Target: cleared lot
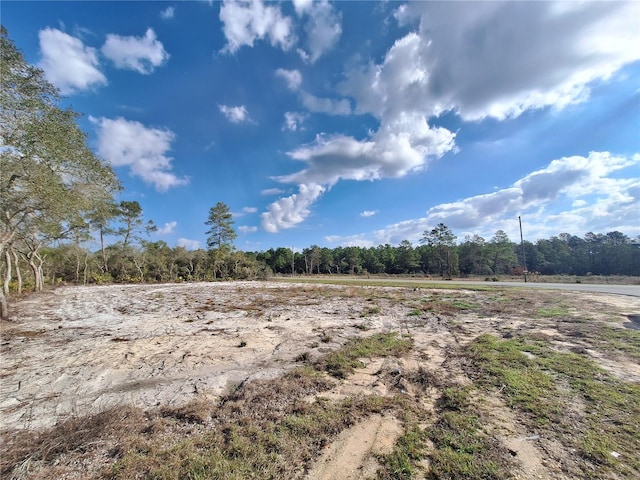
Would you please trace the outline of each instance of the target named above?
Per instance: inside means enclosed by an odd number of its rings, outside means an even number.
[[[238,428],[237,423],[264,431],[274,428],[270,455],[287,449],[285,441],[300,445],[315,436],[305,449],[266,461],[275,471],[258,470],[260,478],[362,478],[409,478],[392,472],[427,472],[435,478],[446,478],[447,470],[465,459],[446,457],[466,450],[498,479],[507,472],[519,478],[585,478],[592,474],[617,479],[638,472],[638,431],[620,427],[640,419],[636,399],[640,381],[640,333],[624,326],[640,307],[638,298],[579,292],[528,291],[510,288],[450,289],[369,286],[303,285],[280,283],[237,282],[166,285],[124,285],[62,288],[18,302],[13,321],[3,325],[0,403],[3,448],[12,453],[3,463],[3,474],[46,478],[63,470],[69,478],[93,477],[124,478],[154,474],[158,463],[168,465],[166,478],[186,477],[191,464],[180,455],[173,467],[167,452],[205,435],[223,435],[206,441],[224,461],[237,460],[247,468],[261,463],[246,452],[228,451],[230,430],[238,439],[248,435],[254,450],[262,438]],[[71,418],[91,433],[84,444],[50,455],[42,455],[44,442],[72,436],[69,424],[61,434],[60,423]],[[193,447],[205,478],[246,478],[252,470],[216,477],[211,448],[199,444]],[[289,423],[322,414],[327,428],[299,432]],[[117,416],[100,424],[122,425],[119,431],[87,429],[87,417],[93,414]],[[446,445],[450,435],[473,439],[473,447]],[[603,407],[599,395],[610,395],[619,392],[619,403]],[[357,343],[375,339],[366,349]],[[623,411],[632,397],[636,406]],[[468,479],[480,473],[470,467]],[[137,445],[133,459],[129,442]],[[595,375],[599,384],[585,383]],[[374,439],[363,446],[362,437]]]

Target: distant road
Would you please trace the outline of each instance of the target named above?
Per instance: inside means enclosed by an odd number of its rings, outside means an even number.
[[[477,285],[489,285],[509,287],[534,288],[539,289],[552,289],[574,291],[581,291],[622,295],[640,297],[640,285],[626,285],[604,284],[575,284],[553,283],[517,282],[499,282],[461,281],[459,282],[451,281],[458,285],[466,285],[470,284]]]
[[[469,286],[482,286],[489,287],[493,286],[502,287],[514,287],[534,289],[543,289],[592,292],[598,293],[622,295],[640,297],[640,285],[597,284],[557,283],[515,282],[497,282],[454,280],[449,281],[439,280],[431,280],[415,278],[395,278],[391,277],[387,278],[372,278],[340,276],[335,278],[327,276],[324,280],[337,280],[341,283],[357,282],[366,282],[367,284],[384,283],[405,284],[409,285],[417,283],[424,284],[436,284],[445,288],[446,285]],[[311,279],[314,282],[322,283],[323,277]],[[310,277],[298,277],[299,279],[308,281]],[[291,278],[282,277],[280,280],[291,280]]]

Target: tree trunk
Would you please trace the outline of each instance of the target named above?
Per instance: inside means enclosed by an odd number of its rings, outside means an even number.
[[[86,251],[85,259],[84,262],[83,281],[83,285],[87,285],[88,262],[89,256],[89,251]]]
[[[9,313],[8,312],[8,305],[5,294],[1,289],[0,291],[0,320],[8,320]]]
[[[17,293],[20,294],[22,293],[22,285],[23,285],[21,272],[19,262],[19,258],[17,252],[13,249],[11,249],[14,260],[16,270],[17,286]]]
[[[101,225],[100,232],[100,237],[101,247],[102,257],[103,263],[104,273],[108,273],[108,264],[106,254],[104,239],[104,230]]]
[[[12,268],[11,255],[9,249],[5,249],[5,261],[6,267],[4,275],[3,288],[3,293],[5,296],[9,294],[9,287],[12,275]]]

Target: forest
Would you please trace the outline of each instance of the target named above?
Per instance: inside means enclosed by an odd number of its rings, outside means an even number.
[[[442,223],[424,232],[417,246],[406,240],[397,245],[383,245],[368,248],[352,246],[330,248],[313,245],[298,251],[283,247],[255,252],[243,252],[234,248],[234,221],[227,205],[219,202],[211,208],[208,219],[203,219],[203,230],[208,227],[207,249],[189,250],[183,247],[171,247],[163,241],[151,241],[150,236],[156,229],[153,221],[145,219],[142,207],[137,201],[114,200],[122,195],[121,186],[111,166],[96,156],[87,145],[86,136],[77,125],[78,113],[60,107],[59,91],[45,79],[42,70],[28,64],[2,27],[0,111],[0,271],[3,283],[0,293],[0,317],[8,317],[8,296],[28,290],[41,291],[45,285],[144,282],[211,281],[222,279],[263,279],[275,274],[294,275],[332,274],[339,275],[372,274],[432,275],[441,277],[519,275],[527,271],[542,274],[603,275],[640,276],[640,237],[632,238],[620,232],[588,233],[582,238],[564,233],[534,242],[513,242],[501,229],[489,240],[476,235],[459,240],[451,229]]]

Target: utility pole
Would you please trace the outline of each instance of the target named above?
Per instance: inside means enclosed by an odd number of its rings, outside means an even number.
[[[292,251],[292,277],[294,277],[295,259],[295,254],[293,245],[291,249]]]
[[[525,284],[527,281],[527,272],[528,274],[526,263],[526,257],[524,244],[523,240],[522,225],[521,218],[522,217],[518,216],[519,222],[520,232],[523,261],[523,272]]]

